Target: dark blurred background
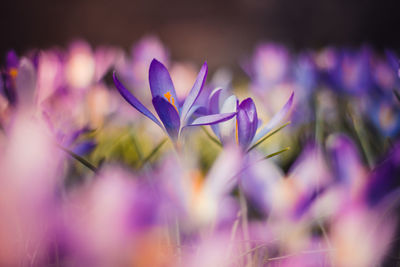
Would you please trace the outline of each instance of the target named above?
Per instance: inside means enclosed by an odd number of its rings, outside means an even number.
[[[288,0],[243,0],[223,1],[205,0],[199,1],[159,0],[134,1],[126,0],[36,0],[2,1],[0,11],[1,33],[0,51],[2,58],[8,49],[13,48],[20,52],[33,48],[46,48],[56,45],[65,46],[72,40],[81,38],[89,41],[92,45],[103,44],[119,45],[126,49],[134,42],[148,33],[157,34],[170,50],[173,58],[178,60],[183,59],[201,62],[207,59],[211,65],[237,64],[237,59],[249,53],[259,41],[272,41],[284,43],[294,50],[306,48],[318,48],[329,45],[359,46],[367,43],[378,49],[389,48],[396,49],[400,47],[400,40],[398,28],[400,20],[397,1],[315,0],[292,1]]]

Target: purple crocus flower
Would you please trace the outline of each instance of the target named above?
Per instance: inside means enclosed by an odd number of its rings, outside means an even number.
[[[256,107],[254,101],[250,98],[246,98],[240,103],[234,94],[228,97],[224,96],[223,89],[217,89],[209,96],[209,108],[208,112],[211,114],[221,112],[237,112],[236,121],[236,126],[234,121],[227,122],[219,127],[213,126],[213,130],[219,139],[224,143],[232,142],[234,140],[245,150],[258,142],[284,119],[288,113],[292,105],[293,101],[294,93],[292,93],[287,102],[278,113],[276,113],[272,119],[264,126],[260,127],[260,122],[258,118]]]
[[[184,101],[183,105],[181,108],[169,73],[165,66],[154,58],[150,65],[149,74],[149,80],[152,97],[152,103],[158,115],[159,119],[156,118],[151,111],[146,108],[139,100],[130,93],[118,79],[115,72],[113,73],[114,82],[118,90],[125,100],[141,113],[149,118],[164,130],[165,130],[172,140],[176,141],[179,137],[181,132],[184,127],[188,126],[207,125],[214,124],[228,120],[234,117],[237,113],[233,112],[222,114],[214,114],[199,117],[190,122],[189,119],[196,108],[194,105],[204,85],[208,70],[208,65],[204,63],[190,92]]]
[[[16,84],[16,80],[18,73],[19,59],[15,51],[12,50],[7,53],[6,60],[6,65],[4,69],[1,74],[2,74],[4,83],[3,88],[4,92],[1,92],[4,94],[8,101],[11,105],[15,105],[17,101]]]

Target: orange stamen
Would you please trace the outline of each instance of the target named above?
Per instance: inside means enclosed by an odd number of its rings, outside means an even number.
[[[14,79],[17,77],[18,73],[18,72],[17,68],[10,68],[9,73],[10,76]]]
[[[179,113],[177,107],[175,105],[175,100],[172,96],[170,92],[168,90],[168,92],[164,94],[164,96],[168,101],[168,102],[172,104],[178,113]]]
[[[202,174],[198,171],[194,171],[192,172],[193,180],[193,191],[195,196],[199,195],[203,188],[204,180]]]
[[[239,144],[238,135],[238,122],[236,119],[236,126],[235,135],[237,144]]]

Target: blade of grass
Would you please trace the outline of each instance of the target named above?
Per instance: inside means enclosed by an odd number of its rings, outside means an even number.
[[[201,127],[201,128],[203,131],[211,141],[212,141],[217,145],[220,147],[223,147],[223,145],[214,137],[210,134],[204,126]]]
[[[142,161],[143,159],[143,155],[141,150],[136,139],[136,136],[132,133],[130,136],[131,139],[133,144],[134,148],[135,149],[139,159],[139,161]]]
[[[366,132],[362,129],[365,129],[362,124],[361,120],[355,117],[354,113],[349,108],[348,112],[352,121],[355,132],[359,140],[366,159],[368,164],[369,168],[372,169],[374,165],[374,159],[372,155],[373,155],[368,141],[366,136]]]
[[[263,158],[264,159],[268,159],[278,155],[286,151],[290,150],[290,147],[287,147],[283,149],[268,155]]]
[[[144,158],[140,166],[141,167],[147,163],[161,148],[168,140],[169,139],[165,138]]]
[[[98,172],[98,169],[91,163],[84,158],[76,154],[70,150],[59,145],[58,146],[59,148],[68,154],[79,162],[83,165],[87,167],[89,169],[96,173]]]
[[[400,94],[397,90],[393,89],[393,92],[397,100],[400,102]]]
[[[246,151],[248,152],[250,151],[265,141],[270,137],[277,133],[290,124],[291,123],[290,121],[286,123],[281,126],[275,130],[271,132],[264,137],[260,140],[257,142]]]

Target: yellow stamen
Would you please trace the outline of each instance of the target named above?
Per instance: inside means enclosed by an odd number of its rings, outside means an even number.
[[[236,143],[239,144],[238,135],[238,122],[236,119],[236,127],[235,131]]]
[[[9,73],[9,75],[13,78],[11,79],[15,79],[17,77],[18,73],[18,72],[17,68],[10,68]]]
[[[203,188],[204,180],[202,175],[201,172],[197,171],[193,171],[191,174],[193,178],[193,188],[194,196],[198,196],[202,190]]]
[[[179,113],[177,107],[175,105],[175,100],[172,96],[169,90],[168,92],[164,94],[164,96],[168,101],[168,102],[172,104],[178,113]]]

